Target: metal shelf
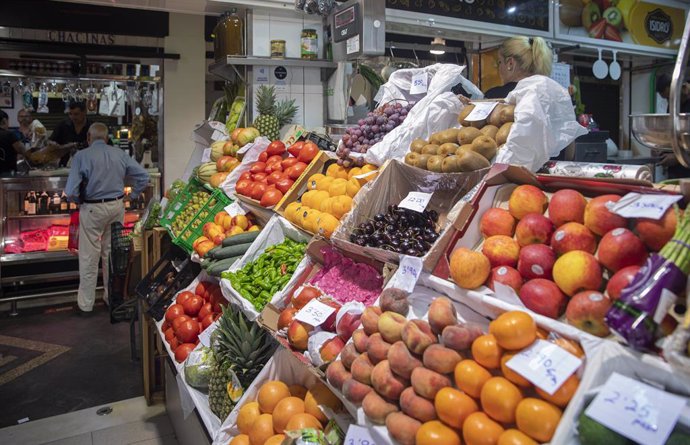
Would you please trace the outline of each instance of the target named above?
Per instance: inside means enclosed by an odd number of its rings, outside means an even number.
[[[245,82],[244,75],[237,70],[236,66],[274,66],[312,68],[321,68],[322,78],[327,78],[337,69],[338,63],[322,59],[314,60],[309,60],[298,58],[289,58],[277,59],[266,57],[258,57],[254,56],[240,57],[227,56],[225,61],[218,61],[210,65],[209,70],[212,73],[227,80],[233,72]]]
[[[8,253],[0,255],[0,263],[13,263],[17,264],[47,261],[56,261],[77,260],[78,258],[76,255],[68,251],[35,251],[37,252],[18,253],[16,254]]]
[[[32,219],[53,218],[58,219],[62,217],[69,218],[71,214],[67,213],[59,213],[57,214],[51,214],[29,215],[8,215],[5,219],[11,220]],[[126,210],[125,213],[128,214],[140,214],[138,215],[144,214],[145,210],[136,209],[134,210]]]

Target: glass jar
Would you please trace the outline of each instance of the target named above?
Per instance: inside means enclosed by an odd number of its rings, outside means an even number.
[[[301,36],[301,59],[313,60],[317,59],[318,53],[318,37],[315,29],[303,29]]]
[[[271,50],[271,58],[279,59],[283,59],[285,57],[286,45],[286,40],[271,40],[270,44]]]

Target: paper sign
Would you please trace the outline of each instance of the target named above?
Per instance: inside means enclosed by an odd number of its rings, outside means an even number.
[[[345,438],[344,445],[376,445],[374,441],[371,437],[367,428],[352,424],[351,424],[348,430]]]
[[[411,82],[410,95],[422,94],[426,94],[428,87],[428,78],[426,72],[421,72],[414,75]]]
[[[241,155],[247,152],[254,144],[252,143],[248,143],[243,146],[237,151],[237,155]]]
[[[402,254],[399,266],[395,273],[386,286],[386,288],[393,288],[400,289],[409,293],[413,292],[420,275],[423,268],[423,263],[421,258]]]
[[[245,209],[236,201],[235,201],[230,204],[223,209],[232,217],[234,217],[238,215],[244,215],[247,213]]]
[[[498,102],[490,101],[492,102],[473,102],[474,107],[470,114],[464,119],[467,121],[479,121],[486,120],[489,116],[495,107],[497,106]]]
[[[210,121],[209,124],[214,130],[210,138],[214,141],[227,140],[229,136],[225,124],[217,121]]]
[[[684,398],[677,396],[614,372],[607,381],[585,412],[587,416],[607,427],[638,443],[649,445],[663,445],[673,429],[686,402]]]
[[[296,319],[315,327],[319,326],[325,322],[336,309],[315,299],[311,299],[295,316]]]
[[[220,321],[216,320],[203,331],[198,337],[199,341],[202,345],[206,347],[210,347],[210,341],[212,333],[217,329],[219,322]]]
[[[211,152],[211,148],[205,148],[202,154],[201,161],[201,163],[206,163],[210,161]]]
[[[568,89],[571,84],[570,75],[570,65],[565,63],[560,63],[556,62],[552,64],[552,68],[550,78],[558,83],[565,88]]]
[[[673,195],[641,194],[632,192],[627,194],[617,202],[610,202],[605,205],[610,211],[626,218],[639,218],[641,217],[659,220],[672,205],[682,199],[682,195]]]
[[[432,196],[432,193],[418,192],[409,192],[406,198],[405,198],[399,203],[398,207],[408,209],[417,212],[422,213],[427,206]]]
[[[546,392],[551,395],[581,366],[582,360],[553,343],[544,340],[538,339],[529,347],[518,353],[506,363],[507,366]]]
[[[360,38],[359,34],[357,34],[352,37],[346,40],[346,54],[348,55],[353,54],[359,52],[360,48]]]
[[[514,289],[507,285],[501,283],[497,281],[493,281],[494,290],[494,294],[498,299],[517,306],[523,308],[527,308],[515,292]],[[501,276],[506,274],[508,269],[504,266],[500,266],[499,268],[495,269],[497,275]]]

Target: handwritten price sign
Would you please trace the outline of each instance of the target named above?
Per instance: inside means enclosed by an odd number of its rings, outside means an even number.
[[[422,213],[426,208],[432,196],[432,193],[416,192],[409,192],[407,196],[399,203],[399,207],[408,209],[417,212]]]
[[[683,197],[680,195],[654,195],[634,193],[630,192],[618,201],[607,205],[610,211],[626,218],[637,217],[642,217],[659,220],[671,206]]]
[[[244,215],[247,213],[245,209],[236,201],[235,201],[230,204],[223,209],[232,217],[234,217],[238,215]]]
[[[313,299],[296,314],[295,319],[303,322],[315,327],[319,326],[324,323],[335,310],[335,308]]]
[[[507,366],[546,392],[551,395],[577,370],[582,363],[581,359],[571,354],[564,349],[550,342],[543,340],[536,340],[531,346],[521,351],[506,363]]]
[[[423,94],[427,92],[428,86],[427,72],[420,72],[422,73],[415,74],[412,79],[411,83],[410,94],[414,95],[419,94]]]
[[[376,445],[370,435],[368,430],[363,427],[355,425],[351,425],[348,429],[345,440],[345,445]]]
[[[212,150],[209,146],[209,148],[205,148],[203,152],[202,153],[201,162],[204,163],[208,162],[210,161],[211,151]]]
[[[402,255],[398,269],[386,286],[386,288],[393,288],[400,289],[409,293],[413,292],[423,267],[423,264],[421,258],[412,256]]]
[[[660,445],[664,444],[674,427],[682,410],[686,403],[684,399],[614,372],[607,381],[585,412],[587,416],[607,427],[638,443],[643,443],[647,445]]]
[[[497,106],[498,102],[473,102],[474,107],[470,114],[464,119],[467,121],[481,121],[487,119],[495,107]]]

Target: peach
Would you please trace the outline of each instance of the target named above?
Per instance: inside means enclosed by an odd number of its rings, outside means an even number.
[[[408,350],[403,341],[399,341],[390,346],[387,358],[391,369],[394,373],[406,379],[410,378],[411,373],[414,368],[422,366],[422,362]]]
[[[401,333],[403,328],[407,322],[407,319],[402,315],[392,311],[388,311],[381,314],[378,320],[378,331],[385,342],[392,343],[401,340]]]
[[[482,253],[488,258],[492,268],[495,267],[504,265],[514,267],[517,263],[520,250],[520,245],[513,238],[503,235],[496,235],[486,239],[483,244],[482,249]]]
[[[386,360],[389,349],[391,345],[383,340],[381,334],[375,333],[369,337],[369,343],[368,341],[367,351],[368,357],[372,364],[376,364],[383,360]]]
[[[462,360],[462,356],[454,350],[445,347],[439,344],[433,344],[424,351],[423,358],[423,363],[426,368],[441,374],[447,374],[453,372],[457,364]]]
[[[444,329],[441,336],[442,342],[445,347],[460,352],[469,349],[472,343],[475,339],[483,334],[482,327],[476,324],[469,323],[462,326],[449,326]]]
[[[326,376],[327,380],[331,385],[339,390],[341,390],[343,382],[348,379],[352,377],[343,364],[341,360],[337,360],[329,365],[326,371]]]
[[[355,404],[361,404],[367,394],[373,391],[373,388],[365,384],[359,382],[353,379],[347,379],[343,382],[342,389],[343,394],[347,400]]]
[[[463,247],[455,249],[451,254],[450,259],[450,274],[453,281],[459,286],[466,289],[474,289],[480,287],[486,280],[490,274],[491,264],[488,258],[484,254]]]
[[[391,311],[406,316],[409,310],[408,293],[392,287],[383,290],[380,297],[379,305],[383,311]]]
[[[457,312],[451,300],[447,297],[443,296],[439,296],[434,299],[428,309],[428,321],[432,330],[436,335],[440,335],[443,330],[446,326],[457,324]]]
[[[668,209],[660,220],[655,220],[644,218],[638,218],[635,223],[635,230],[641,239],[650,250],[655,251],[659,251],[674,235],[677,223],[677,216],[674,207]]]
[[[600,266],[595,257],[587,252],[579,251],[571,251],[558,258],[553,267],[553,279],[560,289],[568,296],[572,296],[581,291],[586,290],[599,290],[602,285],[602,271]]]
[[[598,291],[584,291],[574,295],[570,300],[567,306],[565,314],[568,323],[590,334],[600,337],[604,337],[608,336],[610,332],[608,326],[605,321],[605,317],[612,304],[612,300]]]
[[[534,213],[525,215],[519,222],[516,227],[515,236],[517,241],[520,246],[524,246],[532,244],[543,244],[549,242],[554,231],[554,225],[550,219],[541,214]]]
[[[435,407],[433,402],[417,395],[412,387],[408,387],[400,394],[400,407],[403,413],[420,421],[421,422],[426,422],[437,418]]]
[[[322,360],[326,363],[333,361],[339,354],[344,347],[345,346],[343,340],[337,336],[325,342],[322,346],[320,350],[320,355]]]
[[[384,425],[387,416],[392,413],[400,411],[397,406],[385,400],[374,391],[370,391],[364,398],[362,402],[362,408],[367,417],[374,423]]]
[[[451,386],[451,380],[447,377],[434,371],[422,367],[414,369],[411,375],[412,386],[417,394],[430,400],[434,400],[436,393],[442,388]]]
[[[399,400],[400,395],[405,388],[409,386],[409,381],[398,376],[392,373],[388,360],[383,360],[375,366],[371,373],[371,380],[374,390],[380,395],[389,401],[396,402]]]
[[[493,269],[492,270],[487,283],[487,286],[494,291],[496,291],[495,287],[495,283],[500,283],[513,289],[517,295],[523,283],[523,279],[519,272],[515,268],[507,266],[501,266]]]
[[[611,212],[606,208],[607,203],[614,203],[621,199],[619,195],[608,194],[596,197],[590,200],[585,207],[584,220],[584,225],[595,234],[601,236],[610,231],[616,228],[628,226],[625,218]]]
[[[536,213],[543,214],[547,207],[548,199],[542,190],[532,185],[520,185],[513,190],[509,199],[509,211],[512,216],[518,220],[530,213]]]
[[[485,238],[486,238],[496,235],[503,235],[511,237],[513,236],[516,222],[512,215],[507,210],[500,208],[489,208],[482,216],[480,220],[480,231]]]
[[[361,328],[354,331],[352,335],[352,340],[354,344],[356,350],[361,353],[366,352],[369,338],[362,328]]]
[[[523,285],[519,294],[519,298],[527,308],[541,315],[556,319],[562,314],[567,303],[567,299],[559,287],[553,281],[540,278],[529,280]]]
[[[573,222],[582,224],[584,220],[584,213],[587,201],[581,193],[571,189],[563,189],[556,192],[551,196],[548,208],[549,217],[556,227],[558,227],[566,223]]]
[[[303,351],[307,349],[308,343],[309,334],[314,328],[308,324],[300,322],[297,320],[293,320],[290,324],[288,328],[288,340],[290,345],[294,348],[298,350]]]
[[[647,251],[643,242],[629,230],[624,228],[616,228],[603,236],[599,244],[598,254],[598,258],[602,265],[611,271],[616,272],[621,269],[628,266],[639,266],[644,263],[648,255]]]
[[[359,354],[352,343],[348,343],[341,352],[340,357],[342,361],[345,368],[349,370],[353,362],[359,355]]]
[[[378,320],[381,313],[381,309],[376,306],[372,306],[365,308],[360,319],[365,333],[370,336],[378,331]]]
[[[351,366],[350,371],[352,375],[352,378],[364,384],[371,385],[371,373],[374,367],[374,366],[369,360],[367,353],[363,353],[356,359],[354,361]]]
[[[542,278],[551,279],[553,267],[556,260],[556,254],[549,246],[542,244],[532,244],[522,248],[520,252],[517,269],[520,275],[525,279]]]
[[[431,329],[430,325],[425,321],[416,319],[408,322],[403,329],[402,334],[402,339],[410,352],[419,355],[423,353],[426,348],[432,344],[437,343],[438,339]]]
[[[570,251],[579,250],[594,254],[597,247],[597,241],[595,235],[586,227],[582,224],[575,222],[569,222],[559,227],[554,233],[550,242],[551,247],[558,256]]]
[[[389,414],[386,418],[386,426],[390,436],[394,439],[401,445],[415,445],[416,441],[416,434],[422,424],[417,420],[400,412],[396,412]]]

